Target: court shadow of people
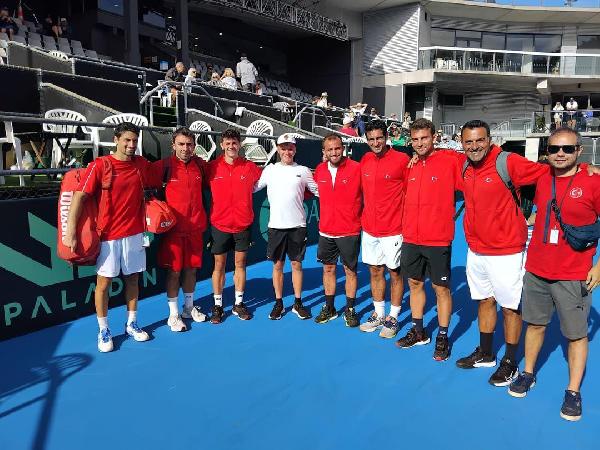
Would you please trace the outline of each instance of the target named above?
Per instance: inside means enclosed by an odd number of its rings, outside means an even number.
[[[10,358],[11,363],[10,370],[3,373],[0,385],[0,405],[5,399],[23,392],[38,385],[47,385],[45,392],[8,409],[0,409],[0,421],[4,418],[41,401],[41,409],[37,426],[31,435],[32,437],[31,450],[41,450],[46,448],[48,435],[51,427],[59,389],[66,380],[90,365],[93,359],[91,355],[83,353],[77,353],[53,356],[47,356],[46,359],[40,358],[40,354],[46,353],[40,339],[35,339],[35,350],[26,351],[22,348],[13,350],[19,353],[19,357]]]

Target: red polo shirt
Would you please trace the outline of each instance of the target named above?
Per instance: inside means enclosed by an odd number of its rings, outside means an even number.
[[[330,236],[344,236],[359,235],[361,228],[361,223],[360,219],[362,207],[361,188],[361,178],[360,163],[345,157],[338,167],[334,183],[328,166],[329,162],[324,162],[318,165],[314,174],[314,179],[318,186],[320,209],[319,231]]]
[[[210,216],[211,224],[220,231],[230,233],[237,233],[246,229],[252,224],[254,217],[252,197],[254,186],[260,177],[260,169],[253,163],[241,157],[235,159],[232,164],[228,164],[222,156],[208,163],[207,179],[212,195],[212,206]]]
[[[402,218],[409,158],[406,154],[394,150],[388,147],[384,154],[381,158],[371,151],[365,154],[360,161],[361,169],[361,179],[364,203],[361,220],[363,230],[375,237],[392,236],[402,234]]]

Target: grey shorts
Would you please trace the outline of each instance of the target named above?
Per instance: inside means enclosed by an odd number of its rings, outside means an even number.
[[[570,340],[577,340],[588,336],[588,319],[592,298],[587,289],[584,281],[566,281],[550,280],[536,276],[530,272],[526,272],[523,281],[522,318],[528,323],[535,325],[546,325],[550,322],[555,308],[558,314],[561,331],[564,337]]]

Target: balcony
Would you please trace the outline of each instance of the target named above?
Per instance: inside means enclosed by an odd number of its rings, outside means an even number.
[[[532,123],[533,125],[531,132],[535,133],[548,133],[558,127],[567,126],[576,130],[582,133],[600,134],[600,109],[580,109],[576,111],[566,111],[562,110],[558,111],[551,110],[543,111],[537,111],[533,113]]]
[[[422,47],[419,51],[419,69],[431,69],[451,71],[470,71],[492,73],[509,73],[529,75],[570,76],[600,76],[600,54],[550,53],[515,51],[482,49],[478,48],[437,47]]]

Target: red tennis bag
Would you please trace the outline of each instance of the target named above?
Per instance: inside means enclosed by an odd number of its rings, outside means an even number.
[[[176,223],[176,218],[167,203],[156,198],[151,198],[145,201],[146,230],[156,234],[164,233],[171,229]]]
[[[68,217],[74,194],[78,187],[86,169],[75,169],[65,173],[62,182],[58,202],[57,253],[60,258],[72,264],[79,265],[95,265],[100,249],[100,241],[96,222],[98,214],[98,208],[97,203],[93,198],[83,202],[81,213],[76,227],[77,245],[74,253],[69,247],[63,245],[63,238],[66,234]]]

